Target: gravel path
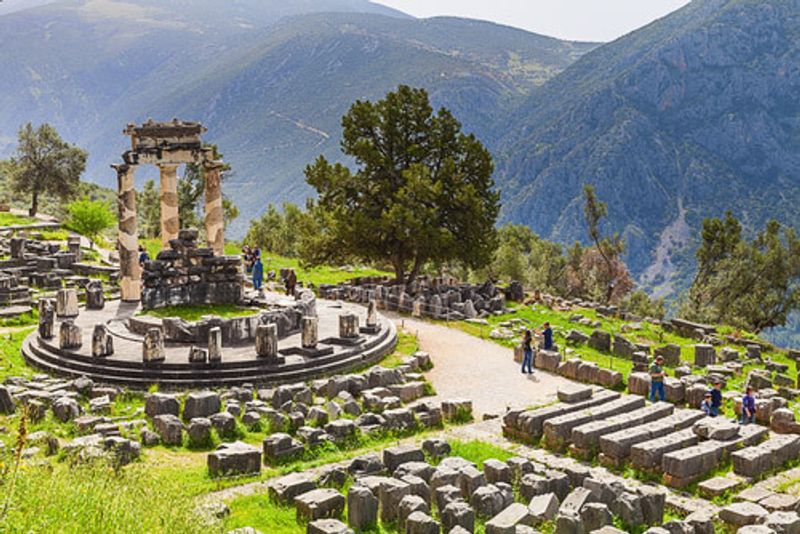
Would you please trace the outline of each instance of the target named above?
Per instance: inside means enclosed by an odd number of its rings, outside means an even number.
[[[463,397],[473,400],[473,412],[478,420],[484,414],[502,415],[508,407],[520,408],[548,403],[555,399],[558,386],[570,382],[565,378],[535,370],[533,375],[522,374],[519,364],[514,362],[511,350],[488,340],[484,340],[452,328],[408,318],[395,318],[398,328],[402,326],[410,333],[417,335],[421,350],[430,353],[435,367],[426,374],[436,390],[439,398],[443,399]]]

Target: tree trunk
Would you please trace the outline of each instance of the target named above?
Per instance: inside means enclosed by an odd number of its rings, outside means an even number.
[[[415,258],[415,261],[411,271],[405,283],[405,287],[408,288],[414,281],[418,275],[421,267],[421,259],[419,256]]]
[[[32,195],[32,202],[31,206],[29,210],[29,216],[31,217],[35,217],[38,211],[38,199],[39,193],[35,191]]]

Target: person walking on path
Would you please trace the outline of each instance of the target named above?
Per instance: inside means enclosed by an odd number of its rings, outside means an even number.
[[[711,396],[711,416],[716,418],[719,414],[722,406],[723,398],[721,388],[721,383],[718,379],[714,384],[714,388],[710,390]]]
[[[756,420],[756,409],[755,398],[753,394],[753,387],[747,386],[745,394],[742,399],[741,418],[741,424],[753,424]]]
[[[542,349],[548,351],[553,350],[554,345],[553,338],[553,332],[549,322],[545,322],[542,326],[542,330],[537,333],[543,337],[543,344]]]
[[[253,285],[255,289],[260,292],[262,287],[263,279],[263,265],[261,261],[260,257],[256,256],[254,261],[252,271],[252,275]]]
[[[666,374],[663,368],[663,357],[658,355],[649,370],[651,382],[650,393],[650,401],[654,403],[657,395],[660,401],[665,401],[665,397],[664,378]]]
[[[532,345],[533,338],[532,334],[530,330],[526,329],[523,338],[522,342],[523,354],[524,354],[522,366],[522,373],[526,373],[526,367],[528,374],[533,374],[532,365],[533,356]]]
[[[297,276],[294,269],[289,269],[287,274],[285,283],[286,291],[286,296],[295,296],[296,287],[297,281]]]

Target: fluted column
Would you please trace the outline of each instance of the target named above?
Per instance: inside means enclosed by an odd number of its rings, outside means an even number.
[[[177,186],[177,165],[159,164],[160,172],[160,187],[161,197],[160,216],[161,226],[162,248],[166,250],[169,246],[169,241],[177,238],[180,228]]]
[[[217,162],[209,162],[205,164],[205,225],[208,247],[213,249],[216,255],[224,255],[224,230],[223,207],[221,187],[221,164]]]
[[[135,179],[134,174],[135,166],[126,164],[113,165],[117,172],[118,184],[118,250],[120,261],[120,280],[121,300],[127,302],[140,300],[141,292],[141,271],[138,260],[138,235],[136,205]]]

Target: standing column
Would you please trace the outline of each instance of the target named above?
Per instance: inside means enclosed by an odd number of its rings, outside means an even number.
[[[113,165],[118,175],[118,250],[120,261],[120,280],[121,300],[125,302],[139,301],[141,295],[140,268],[138,260],[138,238],[135,183],[134,174],[135,166],[124,164]]]
[[[161,197],[160,214],[162,245],[162,249],[168,249],[170,240],[177,238],[180,229],[177,184],[177,165],[159,164],[160,172],[160,187]]]
[[[224,255],[224,230],[223,207],[221,187],[221,169],[222,165],[218,162],[207,162],[204,167],[205,173],[205,226],[208,246],[213,249],[215,255]]]

